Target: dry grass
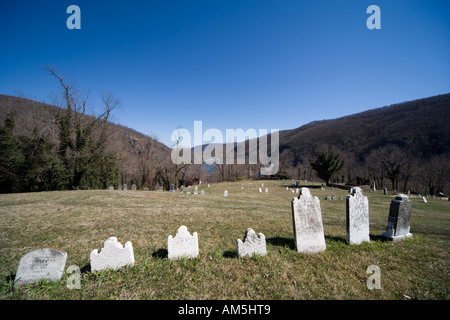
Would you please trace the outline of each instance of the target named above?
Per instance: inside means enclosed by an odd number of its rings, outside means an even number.
[[[415,238],[402,243],[383,242],[379,236],[385,230],[391,196],[383,196],[380,192],[368,193],[370,210],[371,243],[354,246],[345,245],[345,200],[325,201],[325,196],[334,194],[345,199],[346,191],[311,189],[312,194],[320,196],[327,250],[314,256],[295,252],[290,201],[294,194],[282,187],[274,187],[273,182],[263,180],[270,193],[258,193],[262,181],[211,184],[211,188],[200,186],[198,195],[163,192],[133,191],[73,191],[0,195],[0,295],[4,299],[261,299],[401,299],[405,295],[418,299],[449,299],[449,287],[450,201],[431,200],[426,204],[414,197],[411,230]],[[82,289],[72,291],[66,287],[67,274],[57,283],[41,283],[20,288],[14,287],[13,281],[21,255],[42,247],[56,247],[69,253],[66,267],[73,264],[80,266],[82,273]],[[105,240],[113,235],[122,243],[132,241],[136,263],[134,267],[91,273],[89,267],[89,252],[96,248],[100,250]],[[180,225],[186,225],[190,232],[198,231],[200,256],[191,260],[168,261],[167,256],[167,235],[174,235]],[[236,239],[241,238],[248,227],[266,235],[268,256],[239,260],[236,256]],[[375,264],[381,268],[381,289],[369,290],[366,285],[367,267]],[[229,197],[223,197],[224,189],[229,190]],[[205,189],[205,196],[200,195],[201,189]]]

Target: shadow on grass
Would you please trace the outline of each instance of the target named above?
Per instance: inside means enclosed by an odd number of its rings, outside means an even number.
[[[377,234],[378,235],[370,234],[369,233],[369,237],[371,241],[389,242],[391,241],[387,238],[381,235]]]
[[[276,246],[287,247],[293,250],[296,249],[295,243],[293,238],[275,237],[271,237],[273,238],[267,238],[266,241],[267,242],[271,244]]]
[[[325,235],[325,240],[330,242],[337,243],[341,243],[346,244],[347,242],[346,243],[346,238],[337,236],[333,236]]]
[[[228,250],[224,251],[224,252],[222,256],[225,258],[237,258],[237,251],[233,250]]]
[[[161,248],[156,251],[152,253],[152,257],[154,258],[165,259],[168,257],[168,250],[164,248]]]

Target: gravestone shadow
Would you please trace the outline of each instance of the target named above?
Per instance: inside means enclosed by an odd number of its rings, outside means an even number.
[[[387,238],[381,235],[377,234],[378,235],[370,234],[369,233],[369,237],[371,241],[389,242],[391,241]]]
[[[168,250],[164,248],[160,248],[152,253],[152,257],[155,258],[164,259],[168,258]]]
[[[224,251],[224,252],[222,256],[225,258],[237,258],[237,251],[235,250],[228,250]]]
[[[347,244],[346,239],[346,238],[338,236],[333,236],[325,235],[325,239],[327,242],[327,240],[331,242],[338,243],[342,243]]]
[[[280,237],[276,236],[278,237],[274,237],[268,238],[267,237],[266,242],[276,246],[287,247],[293,250],[296,249],[295,242],[293,238],[288,238]]]

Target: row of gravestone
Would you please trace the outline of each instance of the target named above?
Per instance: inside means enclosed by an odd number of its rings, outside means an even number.
[[[326,249],[322,220],[320,202],[317,196],[313,197],[308,188],[301,188],[297,198],[293,198],[291,202],[295,243],[298,252],[311,253],[316,253]],[[15,279],[16,284],[28,284],[43,278],[50,281],[58,281],[63,273],[67,257],[67,253],[51,248],[43,248],[25,254],[20,260]],[[370,241],[369,234],[369,208],[367,196],[363,196],[361,188],[353,188],[347,197],[346,212],[347,244],[359,244],[366,241]],[[90,254],[91,271],[97,271],[109,268],[114,269],[129,265],[134,266],[134,257],[132,245],[128,240],[123,247],[115,237],[110,237],[105,242],[101,251],[94,249]],[[411,202],[407,196],[400,194],[393,199],[390,206],[387,228],[382,235],[392,241],[399,241],[412,237],[410,230]],[[173,260],[182,257],[192,258],[198,256],[199,252],[197,231],[190,235],[185,226],[180,226],[175,237],[168,236],[168,259]],[[261,233],[257,234],[250,228],[246,230],[244,240],[237,239],[237,254],[238,258],[254,256],[254,254],[267,255],[265,236]]]

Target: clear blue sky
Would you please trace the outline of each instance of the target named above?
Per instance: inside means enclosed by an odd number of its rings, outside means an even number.
[[[0,94],[16,95],[21,92],[29,97],[50,102],[49,93],[59,92],[59,83],[42,68],[45,64],[55,65],[83,91],[89,91],[91,104],[96,105],[101,90],[111,92],[122,101],[123,108],[115,113],[115,121],[146,134],[156,134],[161,142],[171,146],[170,135],[178,125],[192,132],[194,120],[203,120],[203,129],[216,128],[225,133],[225,129],[293,129],[314,120],[330,119],[396,103],[450,92],[450,1],[362,0],[303,1],[285,0],[236,0],[86,1],[82,0],[28,1],[1,1],[0,8]],[[366,27],[367,7],[373,3],[381,8],[381,30],[370,30]],[[67,8],[72,3],[81,8],[81,30],[70,30],[66,28]]]

